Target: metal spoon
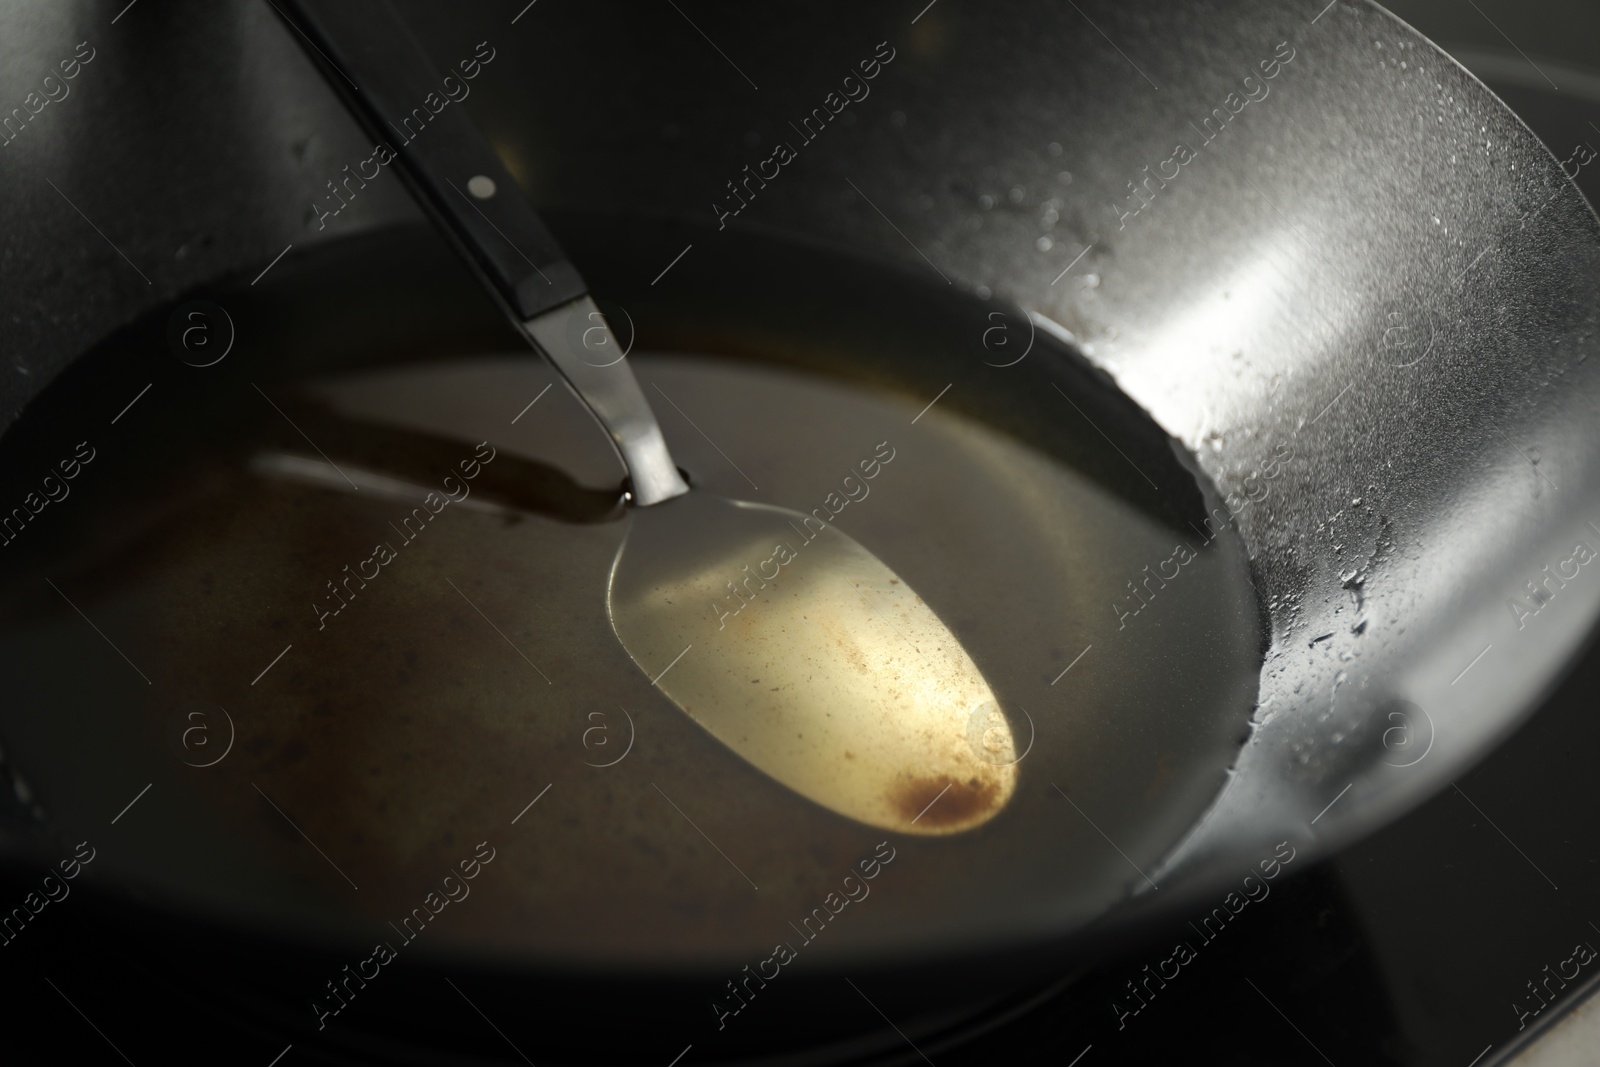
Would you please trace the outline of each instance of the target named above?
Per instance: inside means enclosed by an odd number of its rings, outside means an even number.
[[[607,601],[613,628],[628,654],[666,695],[729,748],[784,785],[837,813],[880,827],[912,833],[949,833],[978,826],[1002,810],[1015,788],[1017,760],[1010,727],[986,681],[957,639],[915,592],[875,555],[831,525],[831,514],[821,507],[813,515],[691,491],[672,460],[656,419],[626,361],[592,358],[618,349],[582,280],[465,111],[448,99],[448,85],[389,6],[292,0],[293,26],[328,79],[371,133],[385,143],[402,134],[394,160],[408,187],[478,273],[524,338],[550,361],[610,435],[630,478],[630,527],[613,567]]]

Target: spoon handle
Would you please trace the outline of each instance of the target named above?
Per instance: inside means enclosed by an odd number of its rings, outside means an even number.
[[[493,149],[459,104],[471,91],[468,72],[482,67],[478,57],[462,61],[460,71],[440,76],[418,41],[387,3],[353,3],[336,0],[282,0],[280,11],[319,68],[369,134],[380,141],[371,160],[381,167],[392,160],[409,190],[485,281],[525,338],[553,364],[610,435],[629,472],[634,503],[643,507],[689,491],[670,455],[656,419],[629,366],[613,353],[621,351],[581,278]]]

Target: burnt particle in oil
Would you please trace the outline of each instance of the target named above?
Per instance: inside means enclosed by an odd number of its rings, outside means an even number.
[[[998,781],[974,778],[958,780],[940,776],[907,780],[897,787],[889,798],[894,811],[907,822],[925,823],[933,827],[957,826],[980,820],[990,813],[999,797]]]

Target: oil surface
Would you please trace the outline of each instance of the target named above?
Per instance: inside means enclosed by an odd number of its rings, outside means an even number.
[[[853,954],[987,940],[1086,921],[1131,890],[1218,791],[1250,713],[1260,649],[1255,604],[1230,530],[1176,530],[1029,442],[1025,427],[988,427],[951,403],[758,362],[638,352],[631,357],[675,455],[701,490],[805,512],[830,505],[837,525],[900,574],[950,628],[992,687],[998,704],[969,723],[971,752],[1016,776],[1011,802],[988,823],[958,835],[913,838],[875,830],[809,801],[747,764],[667,700],[620,646],[605,616],[607,577],[627,530],[620,467],[600,431],[545,366],[522,354],[406,365],[261,389],[237,382],[209,397],[207,430],[187,430],[156,404],[81,471],[51,528],[26,529],[0,560],[0,662],[12,698],[0,714],[0,736],[52,827],[94,833],[147,782],[104,865],[152,892],[211,912],[379,935],[414,910],[482,842],[495,853],[464,902],[428,928],[428,944],[591,962],[721,960],[809,936],[808,915],[838,916],[839,884],[866,856],[891,854],[844,936],[820,940],[807,954]],[[994,798],[908,783],[900,806],[959,823]],[[1170,484],[1190,476],[1176,459],[1126,476]],[[843,484],[871,456],[880,464],[867,492]]]

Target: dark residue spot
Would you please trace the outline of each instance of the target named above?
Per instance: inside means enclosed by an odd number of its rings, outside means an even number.
[[[989,814],[995,807],[999,792],[999,783],[973,778],[963,781],[942,777],[907,779],[896,787],[889,800],[897,813],[908,822],[915,820],[918,826],[945,827],[971,823]]]

